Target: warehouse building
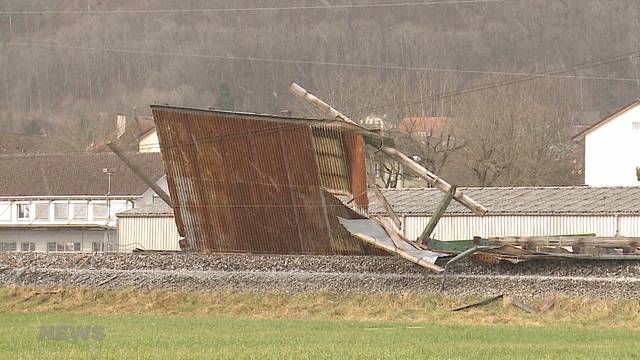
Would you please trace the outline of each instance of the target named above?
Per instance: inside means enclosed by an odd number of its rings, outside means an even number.
[[[454,201],[450,204],[431,237],[440,240],[456,240],[471,239],[475,236],[489,237],[502,236],[540,236],[551,235],[594,234],[598,236],[640,236],[640,187],[490,187],[488,188],[459,188],[464,192],[488,208],[488,214],[482,217],[474,215],[467,209]],[[425,228],[434,210],[438,207],[444,196],[440,190],[430,188],[383,189],[383,193],[401,220],[403,234],[410,239],[417,239]],[[385,215],[386,213],[380,203],[374,201],[370,204],[369,215]]]
[[[118,213],[117,220],[118,248],[120,252],[130,252],[135,250],[154,251],[180,251],[179,243],[180,237],[175,221],[174,214],[172,208],[163,203],[159,205],[140,207]]]

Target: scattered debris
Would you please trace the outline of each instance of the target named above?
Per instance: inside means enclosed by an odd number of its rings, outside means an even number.
[[[449,266],[471,255],[480,251],[494,249],[498,247],[484,246],[476,246],[471,248],[464,251],[453,258],[446,263],[442,273],[441,291],[444,291],[445,287],[446,276]]]
[[[528,313],[532,314],[536,313],[535,309],[529,304],[525,302],[519,300],[511,295],[505,294],[501,294],[496,296],[485,299],[481,301],[455,308],[450,311],[454,312],[464,310],[471,308],[483,306],[490,304],[498,300],[502,299],[505,305],[511,305],[516,307]]]
[[[94,254],[93,252],[91,255],[87,256],[76,264],[76,268],[81,268],[84,266],[93,258]]]
[[[437,253],[432,251],[419,249],[393,231],[390,234],[395,234],[396,238],[394,240],[392,235],[388,234],[383,227],[372,220],[368,219],[361,219],[351,220],[339,218],[340,223],[354,236],[371,245],[397,255],[425,268],[438,273],[445,270],[439,266],[435,265],[435,261],[442,256],[446,256],[446,254]]]
[[[115,275],[106,280],[103,281],[98,284],[97,283],[97,287],[100,287],[107,284],[108,283],[116,279],[120,276],[120,274],[116,274],[118,275]]]
[[[63,289],[58,289],[56,290],[48,290],[36,291],[32,294],[35,295],[48,295],[57,294],[63,292]]]
[[[468,309],[471,308],[483,306],[487,305],[501,299],[505,296],[505,294],[501,294],[496,296],[474,303],[462,306],[457,308],[451,309],[452,312],[455,312]]]
[[[546,312],[552,309],[555,305],[557,297],[554,295],[548,299],[543,303],[540,305],[539,312],[542,313]]]
[[[506,296],[504,299],[506,303],[514,306],[526,312],[531,314],[535,314],[536,312],[534,308],[529,304],[518,299],[510,295],[511,296]]]

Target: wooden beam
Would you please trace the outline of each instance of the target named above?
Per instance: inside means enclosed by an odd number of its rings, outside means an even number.
[[[385,219],[382,219],[375,217],[372,219],[382,226],[394,243],[398,248],[405,251],[409,250],[413,250],[418,249],[413,245],[400,233]]]
[[[452,186],[437,176],[396,149],[394,148],[383,147],[380,151],[397,161],[413,173],[426,181],[434,187],[446,193],[447,193],[451,190]],[[477,215],[482,216],[486,214],[488,210],[483,206],[468,196],[458,189],[456,189],[453,198],[467,208]]]
[[[393,253],[418,265],[435,272],[440,273],[443,271],[443,268],[437,265],[429,263],[418,257],[404,251],[396,247],[387,246],[373,238],[365,234],[357,233],[352,234],[357,237],[366,243],[372,246],[386,251],[390,253]]]
[[[457,186],[453,185],[448,193],[447,192],[438,208],[436,210],[431,217],[426,227],[423,231],[417,241],[420,244],[426,245],[429,238],[435,229],[441,217],[442,217],[454,196]]]
[[[167,205],[171,206],[171,200],[169,195],[158,185],[154,181],[150,179],[139,169],[137,165],[130,160],[125,154],[123,149],[113,142],[110,142],[106,144],[137,176],[159,196],[160,196]]]
[[[636,248],[640,247],[640,237],[605,237],[583,236],[533,236],[529,237],[524,236],[520,237],[492,237],[483,241],[488,245],[501,245],[526,246],[566,247],[573,246],[611,248],[622,248],[631,247]]]
[[[289,89],[293,94],[302,98],[320,110],[331,120],[338,120],[337,125],[349,130],[355,131],[363,136],[365,143],[374,147],[379,148],[386,146],[395,146],[394,138],[386,137],[376,131],[372,131],[365,128],[353,121],[343,114],[342,114],[320,99],[309,93],[304,88],[293,82]]]
[[[452,186],[434,174],[396,149],[386,146],[381,142],[379,149],[383,153],[395,160],[416,175],[427,181],[431,185],[444,192],[449,192]],[[332,119],[337,119],[352,124],[356,123],[317,97],[309,93],[303,88],[295,83],[293,83],[290,88],[292,93],[300,97],[325,113]],[[483,206],[463,193],[462,191],[456,189],[453,198],[476,214],[481,216],[487,213],[487,209]]]
[[[390,204],[375,182],[375,180],[373,177],[369,177],[369,182],[373,191],[374,195],[380,201],[391,219],[398,228],[401,228],[402,224],[399,218]]]

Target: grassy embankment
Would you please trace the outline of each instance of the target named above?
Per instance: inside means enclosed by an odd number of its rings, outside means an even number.
[[[48,295],[34,295],[33,289],[21,288],[0,288],[0,358],[115,358],[172,358],[256,358],[260,359],[307,358],[345,359],[350,358],[568,358],[631,358],[640,356],[640,304],[636,301],[604,301],[560,299],[552,311],[538,315],[527,314],[511,306],[499,303],[458,313],[451,313],[447,309],[473,299],[456,299],[419,295],[347,295],[339,296],[325,293],[290,295],[238,293],[155,291],[68,289],[63,293]],[[106,337],[101,341],[90,340],[72,341],[38,340],[40,325],[101,326]],[[542,299],[531,302],[539,305]]]

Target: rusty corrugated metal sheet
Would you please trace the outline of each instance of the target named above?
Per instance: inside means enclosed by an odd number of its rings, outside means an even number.
[[[350,185],[350,190],[353,195],[355,204],[366,211],[368,209],[367,186],[365,154],[365,143],[363,137],[353,132],[344,131],[342,134],[345,152],[345,156],[347,163],[349,173]]]
[[[331,195],[330,191],[356,196],[357,206],[366,206],[366,192],[351,194],[354,189],[362,190],[364,175],[364,149],[358,149],[363,143],[360,135],[344,136],[344,131],[331,126],[305,120],[258,115],[152,106],[178,228],[193,248],[201,251],[285,254],[366,254],[371,252],[343,229],[335,217],[355,218],[360,217]]]

